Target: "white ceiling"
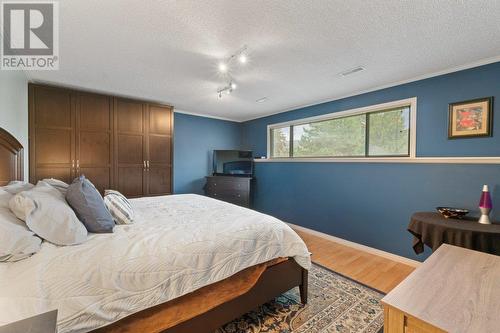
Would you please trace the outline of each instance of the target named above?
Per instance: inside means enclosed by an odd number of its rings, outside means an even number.
[[[204,115],[242,121],[318,102],[337,98],[500,56],[500,0],[246,0],[146,0],[60,0],[60,71],[29,72],[30,79],[168,103],[181,110]],[[217,63],[244,45],[248,45],[250,60],[247,66],[239,68],[232,74],[240,87],[231,95],[218,100],[216,91],[226,83],[217,72]],[[342,78],[339,73],[359,65],[366,67],[365,71]],[[254,102],[265,95],[269,100],[264,103]]]

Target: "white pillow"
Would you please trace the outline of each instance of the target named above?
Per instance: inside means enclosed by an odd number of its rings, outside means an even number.
[[[63,196],[65,196],[68,188],[69,186],[68,184],[60,180],[52,178],[48,178],[47,179],[43,179],[43,180],[38,182],[37,185],[41,183],[42,182],[47,184],[53,187],[63,194]]]
[[[20,219],[25,221],[28,228],[40,237],[48,241],[57,245],[72,245],[84,242],[87,238],[87,231],[83,224],[79,221],[74,212],[59,191],[51,186],[42,183],[28,191],[20,192],[10,200],[9,205],[12,212]]]
[[[34,235],[24,224],[23,222],[18,219],[6,208],[0,208],[0,262],[17,261],[28,257],[37,252],[40,248],[42,240]]]
[[[127,198],[117,191],[113,190],[105,190],[104,202],[107,208],[111,214],[116,224],[132,224],[134,219],[134,213],[131,205]]]
[[[0,208],[5,208],[9,209],[9,203],[10,199],[14,196],[11,193],[7,192],[1,188],[0,189]]]
[[[34,188],[34,185],[30,183],[22,181],[12,181],[7,185],[3,187],[2,188],[2,189],[14,195],[20,192]]]

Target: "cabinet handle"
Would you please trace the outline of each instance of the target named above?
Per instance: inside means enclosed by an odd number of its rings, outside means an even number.
[[[73,170],[75,167],[75,160],[72,160],[72,166],[71,166]]]
[[[79,161],[78,159],[77,161],[77,169],[79,169],[80,168]]]
[[[147,169],[149,170],[150,166],[150,161],[148,160],[146,161],[147,165]]]
[[[144,167],[144,170],[146,170],[146,162],[144,159],[143,163]]]

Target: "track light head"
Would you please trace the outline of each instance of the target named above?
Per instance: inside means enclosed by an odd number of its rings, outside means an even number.
[[[218,70],[222,73],[227,73],[228,69],[228,65],[224,62],[220,62],[218,65]]]
[[[247,56],[245,56],[247,55],[243,53],[239,55],[238,60],[241,64],[246,64],[248,60]]]

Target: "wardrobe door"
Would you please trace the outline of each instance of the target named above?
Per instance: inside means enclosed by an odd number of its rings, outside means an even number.
[[[147,122],[148,126],[147,131],[148,142],[147,177],[147,187],[149,195],[172,194],[172,134],[173,126],[172,107],[149,104]]]
[[[113,121],[112,98],[108,96],[86,93],[77,93],[76,142],[76,170],[79,175],[84,174],[96,187],[103,194],[105,189],[110,189],[113,184],[113,170],[112,166],[113,156],[112,141]]]
[[[145,179],[146,167],[146,138],[145,133],[146,129],[145,118],[146,108],[144,104],[137,101],[115,98],[115,112],[114,116],[115,130],[115,188],[128,197],[136,197],[146,195],[146,183]]]
[[[35,183],[39,180],[46,178],[56,178],[70,183],[75,175],[75,101],[71,91],[64,89],[33,85],[29,85],[29,98],[30,102],[29,106],[30,148],[30,182]]]

